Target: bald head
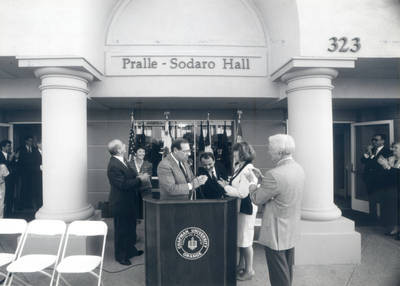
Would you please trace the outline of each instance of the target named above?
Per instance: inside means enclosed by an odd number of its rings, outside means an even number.
[[[118,139],[113,139],[115,140],[110,141],[107,146],[109,153],[113,156],[117,155],[121,155],[123,156],[126,151],[126,149],[125,145],[122,141]]]

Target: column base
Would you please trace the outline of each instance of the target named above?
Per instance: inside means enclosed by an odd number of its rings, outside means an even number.
[[[77,220],[85,220],[89,218],[93,215],[94,211],[94,209],[90,204],[85,207],[80,209],[67,211],[61,211],[59,212],[51,210],[46,209],[44,206],[41,208],[39,210],[35,215],[36,219],[56,219],[65,221],[67,223]]]
[[[361,261],[361,235],[355,231],[354,222],[344,217],[340,217],[339,219],[331,221],[311,221],[301,220],[300,225],[301,228],[300,239],[295,248],[295,265],[319,265],[342,264],[359,264]]]
[[[303,220],[318,221],[330,221],[335,220],[341,217],[342,214],[340,209],[335,205],[333,205],[331,209],[325,210],[304,209],[303,207],[301,210],[301,217]]]

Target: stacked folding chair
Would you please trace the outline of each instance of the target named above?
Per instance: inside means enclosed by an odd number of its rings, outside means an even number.
[[[6,235],[15,236],[16,242],[16,246],[15,250],[11,251],[7,251],[2,247],[0,254],[0,268],[14,262],[20,250],[23,239],[27,226],[27,222],[22,219],[0,219],[0,235]],[[0,276],[5,277],[4,286],[10,278],[10,273],[6,273],[0,272]],[[14,278],[23,284],[27,284],[25,282],[17,277]]]

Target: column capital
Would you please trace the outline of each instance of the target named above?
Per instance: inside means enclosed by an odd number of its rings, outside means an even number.
[[[288,73],[282,76],[282,81],[288,85],[287,91],[286,89],[287,94],[291,93],[295,91],[303,90],[318,89],[326,89],[331,90],[335,87],[332,84],[332,79],[336,77],[339,74],[336,70],[328,68],[311,68],[307,69],[304,69]]]
[[[334,69],[330,68],[309,68],[307,69],[303,69],[287,73],[282,76],[282,81],[287,83],[291,81],[291,80],[303,78],[324,77],[331,79],[337,77],[338,73],[338,71]]]
[[[92,75],[86,72],[76,70],[67,68],[57,67],[42,67],[44,68],[39,68],[34,71],[35,76],[41,79],[42,84],[38,87],[41,91],[47,89],[64,89],[77,90],[88,94],[89,90],[88,87],[88,83],[94,80]]]

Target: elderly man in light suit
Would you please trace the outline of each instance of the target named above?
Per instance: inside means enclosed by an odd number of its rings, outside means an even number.
[[[158,166],[157,171],[160,189],[160,199],[167,200],[186,200],[191,198],[196,188],[204,184],[207,180],[207,176],[203,175],[196,177],[194,177],[193,173],[187,161],[190,154],[191,153],[188,141],[184,139],[176,139],[171,146],[171,152],[162,160]]]
[[[259,171],[254,171],[255,175],[262,180],[260,186],[250,186],[250,196],[254,204],[260,206],[264,206],[262,224],[259,241],[265,248],[266,257],[269,271],[270,280],[272,286],[287,286],[291,285],[293,276],[292,269],[294,262],[294,255],[295,239],[297,235],[296,229],[299,225],[302,194],[304,186],[305,176],[303,168],[291,158],[296,146],[291,136],[282,134],[278,134],[273,136],[269,137],[269,152],[276,167],[268,171],[263,177]]]

